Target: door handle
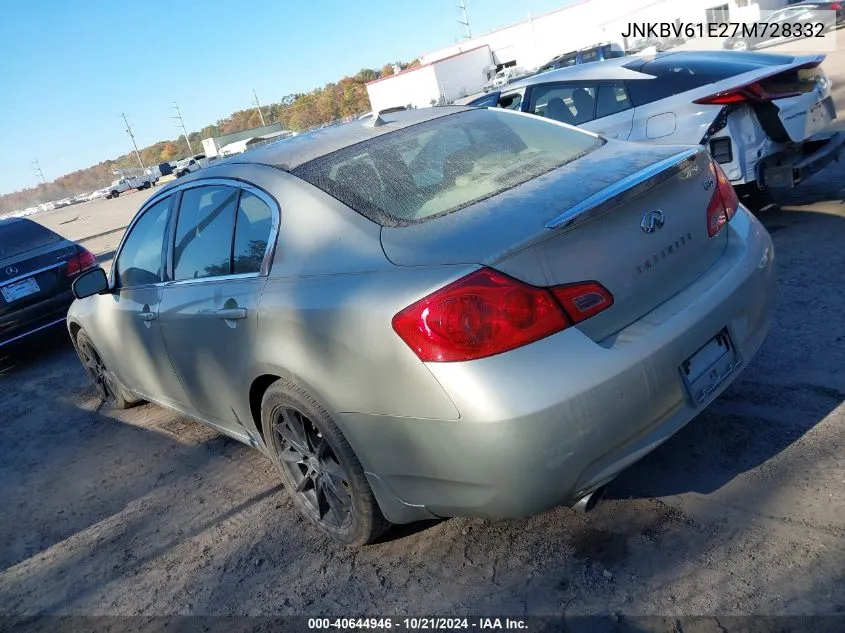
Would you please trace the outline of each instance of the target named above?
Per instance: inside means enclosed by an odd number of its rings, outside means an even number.
[[[244,308],[224,308],[216,311],[217,316],[222,319],[226,320],[230,320],[243,319],[247,318],[247,310]]]
[[[140,319],[146,322],[154,321],[157,317],[156,312],[145,311],[137,313],[137,314]]]

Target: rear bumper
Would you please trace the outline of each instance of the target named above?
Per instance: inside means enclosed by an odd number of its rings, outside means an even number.
[[[768,232],[746,211],[739,212],[729,225],[730,237],[725,255],[695,282],[638,321],[605,341],[595,342],[574,328],[512,352],[469,363],[434,363],[427,365],[460,410],[461,420],[450,421],[343,413],[342,426],[362,463],[385,514],[394,523],[434,516],[517,517],[541,512],[558,505],[570,503],[609,480],[661,444],[691,420],[735,379],[756,353],[768,332],[774,307],[776,280],[773,249]],[[728,328],[742,364],[698,406],[693,405],[680,373],[680,365],[722,329]]]
[[[826,167],[831,163],[839,160],[845,146],[845,133],[839,132],[809,139],[798,147],[768,157],[759,164],[761,185],[767,188],[785,188],[794,187]]]
[[[60,294],[17,311],[0,316],[0,347],[19,341],[48,328],[65,322],[67,312],[74,299],[71,291],[65,291]]]

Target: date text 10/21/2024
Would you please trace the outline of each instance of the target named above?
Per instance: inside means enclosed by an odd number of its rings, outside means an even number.
[[[759,22],[743,23],[737,22],[705,23],[671,23],[665,22],[643,23],[629,23],[626,29],[619,33],[622,38],[673,38],[680,39],[705,38],[773,38],[823,38],[835,20],[829,22],[825,21],[796,23],[788,22]]]
[[[410,618],[308,618],[308,630],[393,630],[466,630],[512,631],[527,630],[528,626],[525,620],[508,618],[485,617],[473,618],[414,617]]]

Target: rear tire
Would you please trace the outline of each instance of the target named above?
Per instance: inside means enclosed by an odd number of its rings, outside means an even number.
[[[84,331],[80,331],[76,338],[76,347],[79,358],[94,384],[101,399],[113,409],[124,410],[142,401],[135,397],[126,390],[115,376],[105,366],[99,354],[90,339]]]
[[[383,515],[366,478],[363,468],[348,442],[325,409],[306,392],[291,382],[281,379],[269,386],[262,399],[261,410],[261,422],[265,440],[272,460],[297,509],[325,534],[337,542],[352,547],[359,547],[370,543],[380,536],[390,525]]]

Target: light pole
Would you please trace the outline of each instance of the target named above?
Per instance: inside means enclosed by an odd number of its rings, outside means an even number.
[[[257,95],[254,87],[252,91],[253,92],[254,100],[253,105],[255,105],[257,109],[259,114],[262,127],[265,127],[265,122],[260,104],[259,103]]]
[[[172,107],[176,112],[176,116],[171,116],[171,118],[179,120],[179,126],[183,132],[184,137],[188,146],[190,153],[193,154],[193,152],[188,136],[181,113],[179,109],[178,105],[175,101]]]
[[[126,117],[125,113],[120,113],[125,123],[126,127],[126,131],[129,135],[131,139],[136,156],[142,170],[146,169],[145,168],[136,144],[135,139],[130,126]]]

